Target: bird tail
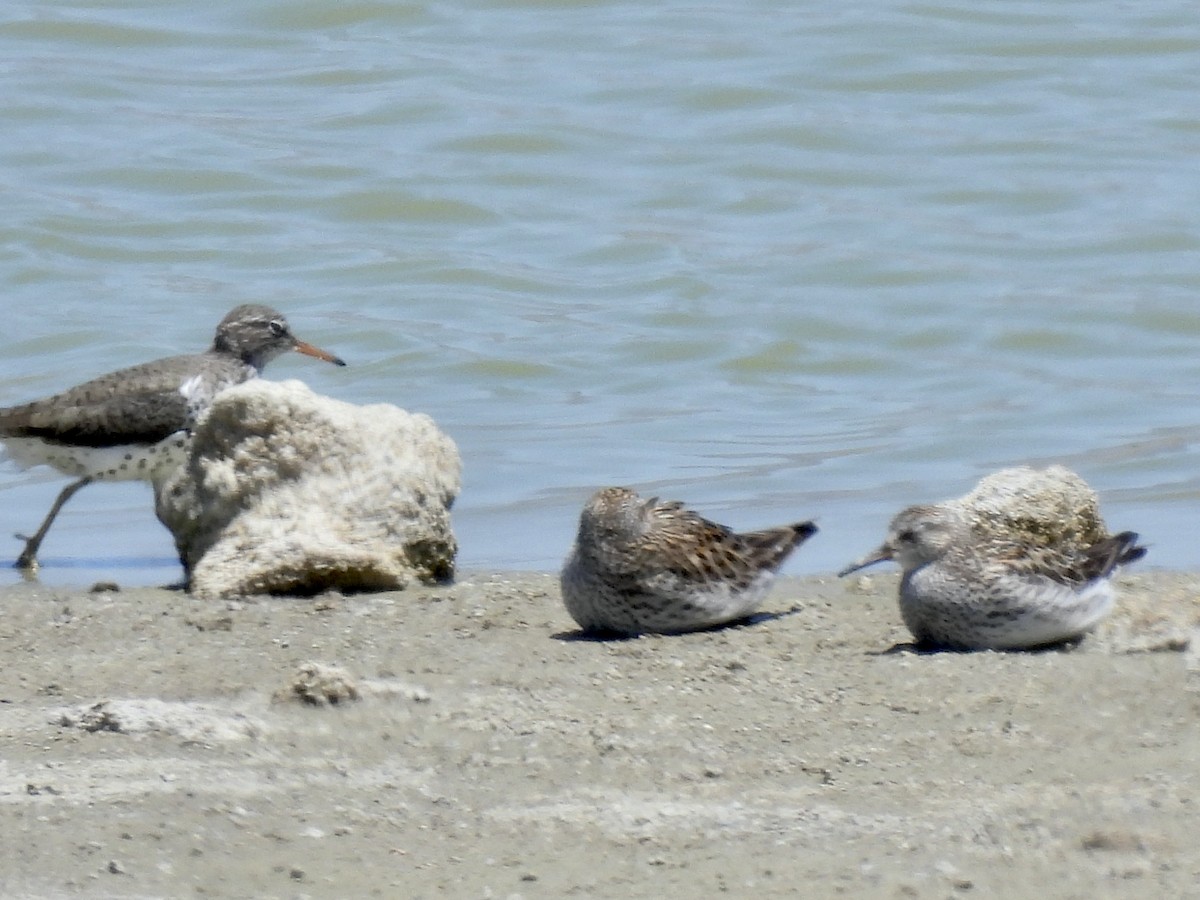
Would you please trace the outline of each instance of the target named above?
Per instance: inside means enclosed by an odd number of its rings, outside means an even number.
[[[747,543],[763,567],[774,568],[779,567],[793,550],[819,530],[811,520],[786,526],[739,535]]]
[[[1118,567],[1138,560],[1145,556],[1148,548],[1137,543],[1139,536],[1136,532],[1126,531],[1111,536],[1091,547],[1089,554],[1094,567],[1100,577],[1107,577]]]

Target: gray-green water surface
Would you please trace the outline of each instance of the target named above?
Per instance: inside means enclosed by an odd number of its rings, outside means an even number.
[[[205,346],[218,319],[236,303],[262,301],[284,310],[301,336],[345,356],[351,367],[337,371],[298,357],[276,362],[267,377],[300,378],[331,397],[429,412],[461,446],[466,486],[455,511],[463,568],[556,569],[567,550],[582,501],[597,486],[626,482],[746,529],[815,516],[823,531],[789,563],[788,572],[830,572],[880,541],[887,519],[903,505],[961,494],[981,475],[1008,464],[1064,462],[1100,490],[1110,526],[1141,531],[1157,566],[1195,566],[1192,535],[1200,509],[1200,361],[1200,17],[1191,3],[897,3],[351,2],[126,2],[10,2],[0,18],[0,291],[0,405],[44,395],[115,367]],[[91,486],[67,508],[43,549],[46,582],[165,582],[179,575],[145,486]],[[0,535],[34,528],[64,480],[0,466]]]

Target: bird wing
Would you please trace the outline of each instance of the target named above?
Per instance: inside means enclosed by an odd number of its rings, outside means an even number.
[[[775,570],[796,546],[817,530],[811,522],[754,532],[738,533],[727,527],[711,521],[675,503],[657,505],[652,511],[653,520],[641,542],[639,557],[643,571],[667,572],[689,583],[704,584],[718,579],[737,589],[748,588],[763,572]]]
[[[1138,535],[1132,531],[1107,536],[1086,546],[1076,544],[1014,545],[1009,553],[1001,555],[997,561],[1008,571],[1016,575],[1043,577],[1068,587],[1077,587],[1108,576],[1119,566],[1136,561],[1146,554],[1146,548],[1137,544]]]
[[[183,356],[169,358],[112,372],[50,397],[23,405],[0,410],[0,435],[8,437],[35,437],[57,442],[98,448],[131,443],[156,443],[188,425],[188,400],[180,390],[194,369],[195,357]]]

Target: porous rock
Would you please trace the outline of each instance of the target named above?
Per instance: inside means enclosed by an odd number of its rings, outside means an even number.
[[[999,540],[1008,538],[1017,546],[1053,546],[1075,553],[1082,553],[1109,534],[1099,511],[1099,500],[1094,490],[1077,474],[1063,466],[1053,465],[1041,470],[1023,466],[1004,469],[982,479],[972,491],[953,502],[964,508],[976,534],[982,539]]]
[[[399,589],[416,579],[430,584],[452,578],[457,547],[448,512],[460,488],[461,464],[456,446],[427,415],[410,413],[390,405],[357,406],[317,395],[299,381],[271,382],[256,379],[220,393],[196,428],[187,463],[157,488],[157,515],[173,534],[193,594],[216,597],[263,593],[310,594],[329,589],[348,591]]]
[[[300,666],[284,687],[272,696],[276,702],[296,701],[313,706],[333,706],[360,699],[361,693],[353,678],[342,668],[315,662],[307,662]]]

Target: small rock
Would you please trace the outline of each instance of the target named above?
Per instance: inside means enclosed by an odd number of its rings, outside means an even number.
[[[357,700],[361,697],[361,692],[348,673],[338,667],[312,662],[302,665],[288,684],[273,696],[276,701],[298,700],[303,703],[316,706],[337,705],[343,702]]]

